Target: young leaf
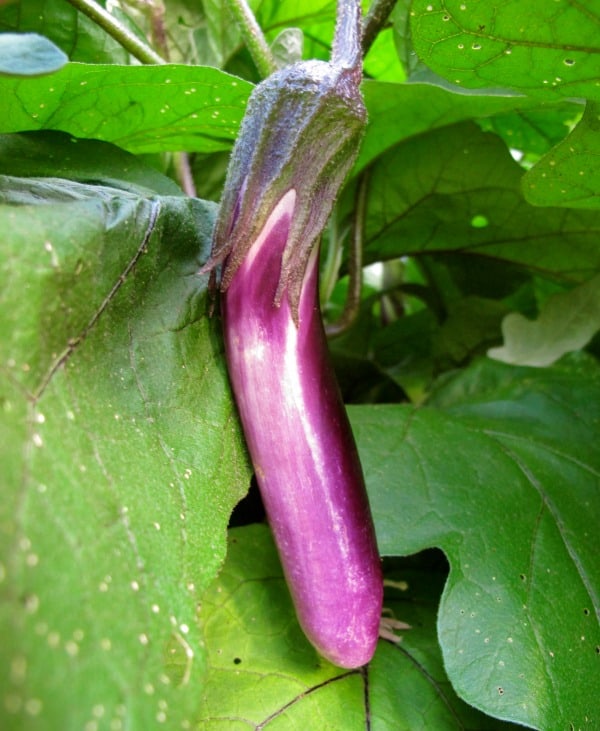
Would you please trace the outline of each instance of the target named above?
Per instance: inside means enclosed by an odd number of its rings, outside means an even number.
[[[490,357],[508,363],[541,367],[550,365],[567,353],[583,348],[600,328],[600,273],[597,276],[567,292],[559,293],[551,297],[544,305],[537,320],[531,321],[519,313],[511,313],[506,316],[502,325],[505,343],[502,347],[493,348],[487,352]]]
[[[76,62],[119,64],[127,64],[130,60],[129,55],[121,45],[94,22],[67,2],[56,2],[56,0],[18,0],[18,2],[8,2],[0,3],[0,30],[40,34],[47,38],[69,56],[69,61]]]

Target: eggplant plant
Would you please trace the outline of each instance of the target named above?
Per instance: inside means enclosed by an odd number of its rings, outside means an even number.
[[[318,281],[319,239],[338,192],[357,155],[367,116],[358,87],[361,80],[360,3],[341,0],[331,61],[298,62],[275,72],[254,89],[232,155],[214,235],[212,256],[206,268],[221,264],[223,328],[229,374],[255,473],[300,622],[308,638],[325,658],[342,667],[357,668],[371,659],[377,642],[382,603],[383,585],[375,534],[357,450],[330,360],[319,308]]]
[[[0,721],[0,729],[113,731],[270,728],[394,729],[599,729],[600,682],[600,420],[600,180],[599,155],[600,1],[549,3],[545,0],[364,0],[363,58],[358,50],[358,11],[354,3],[334,0],[173,2],[11,0],[0,4]],[[305,38],[304,61],[276,71],[272,58],[292,29]],[[254,471],[261,485],[272,529],[243,501]],[[329,348],[360,456],[372,522],[356,450],[330,365],[320,314],[324,315]],[[412,626],[402,637],[385,631],[400,617]],[[319,234],[337,196],[323,239],[326,252],[319,263]],[[377,641],[382,582],[384,624]],[[349,230],[354,251],[342,256]],[[222,317],[210,316],[219,297]]]

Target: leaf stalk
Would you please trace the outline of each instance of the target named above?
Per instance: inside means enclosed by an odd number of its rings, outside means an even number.
[[[227,6],[237,22],[245,44],[259,72],[261,78],[265,78],[272,74],[277,69],[277,65],[268,43],[253,13],[246,0],[227,0]]]
[[[67,0],[71,5],[88,17],[104,30],[135,58],[144,64],[155,65],[163,64],[167,62],[149,46],[133,33],[116,18],[93,0]]]

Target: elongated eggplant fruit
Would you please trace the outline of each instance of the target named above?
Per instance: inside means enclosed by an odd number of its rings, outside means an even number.
[[[296,193],[292,188],[278,203],[232,279],[223,298],[224,329],[229,372],[250,453],[270,523],[301,624],[308,638],[325,657],[342,667],[357,667],[371,659],[377,639],[381,608],[382,581],[372,524],[355,444],[330,363],[317,300],[317,259],[315,254],[309,259],[295,318],[288,298],[283,298],[279,306],[274,305],[283,255],[295,211]]]
[[[329,358],[318,302],[318,239],[338,191],[356,154],[365,119],[355,58],[352,63],[302,62],[273,75],[255,90],[233,155],[214,239],[212,264],[223,263],[221,282],[224,335],[229,372],[251,459],[299,620],[308,638],[323,656],[341,667],[356,668],[369,661],[377,643],[382,601],[382,578],[373,525],[356,447]]]

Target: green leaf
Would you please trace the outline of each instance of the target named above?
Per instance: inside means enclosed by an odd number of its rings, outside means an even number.
[[[540,156],[546,153],[555,145],[560,144],[583,112],[581,106],[565,102],[553,106],[545,105],[531,109],[518,110],[507,115],[502,114],[483,120],[478,120],[480,127],[486,131],[492,131],[502,137],[508,147],[523,155],[525,160],[525,165],[532,157],[536,163]]]
[[[369,188],[365,236],[365,259],[370,262],[412,254],[442,252],[497,259],[518,264],[541,274],[571,283],[584,281],[600,270],[600,249],[598,245],[600,218],[597,212],[533,207],[524,200],[521,190],[522,169],[512,158],[501,140],[469,123],[433,131],[398,145],[377,161],[373,168]]]
[[[600,551],[599,428],[600,375],[597,363],[580,370],[516,368],[484,360],[450,381],[429,407],[416,410],[397,405],[353,407],[349,411],[359,445],[375,519],[380,548],[384,555],[404,555],[435,546],[446,552],[451,568],[438,615],[438,632],[449,677],[459,696],[487,713],[537,729],[564,728],[596,729],[600,721],[596,700],[600,692],[600,679],[597,668],[600,645],[600,573],[597,558]]]
[[[237,25],[227,6],[218,0],[205,0],[203,7],[206,14],[207,38],[207,45],[210,50],[215,66],[223,67],[241,42],[241,35]],[[255,6],[256,2],[250,5]]]
[[[583,348],[600,328],[600,273],[599,275],[567,292],[558,293],[547,300],[541,311],[537,320],[531,321],[519,313],[511,313],[505,317],[502,326],[505,341],[504,346],[487,351],[490,357],[507,363],[540,367],[550,365],[567,353]]]
[[[0,271],[0,461],[3,467],[3,498],[0,505],[0,600],[1,664],[10,671],[0,676],[0,727],[9,729],[132,728],[190,727],[194,720],[205,666],[204,650],[195,619],[198,600],[224,559],[226,527],[231,509],[245,491],[249,476],[224,368],[217,322],[207,317],[206,278],[197,274],[208,253],[215,206],[178,195],[155,194],[157,173],[149,171],[147,184],[138,186],[143,167],[137,162],[135,174],[121,186],[44,177],[1,176],[0,228],[3,232]],[[132,156],[103,144],[95,154],[103,157],[111,174],[131,165]],[[94,142],[72,143],[71,162],[75,177],[81,175]],[[0,152],[1,169],[17,167],[18,143]],[[30,139],[25,139],[24,150],[31,154]]]
[[[547,206],[565,206],[581,208],[600,208],[600,104],[589,102],[581,120],[568,137],[555,147],[523,176],[523,190],[528,201],[534,205]]]
[[[438,371],[446,370],[450,367],[468,363],[475,355],[484,353],[486,348],[490,343],[498,340],[501,320],[508,310],[504,304],[495,300],[478,297],[466,297],[450,304],[446,319],[441,326],[434,342],[433,353],[437,360],[443,362],[444,368],[440,368],[438,363]]]
[[[299,27],[303,30],[305,38],[303,58],[315,58],[328,59],[333,36],[336,14],[336,4],[330,0],[303,0],[299,2],[295,0],[263,0],[259,3],[255,2],[258,21],[267,34],[267,38],[274,39],[281,29],[287,27]]]
[[[35,33],[0,33],[0,75],[17,76],[37,76],[49,74],[55,72],[67,63],[68,57],[48,39]]]
[[[45,128],[64,131],[77,137],[98,139],[114,143],[133,153],[187,150],[201,152],[210,152],[229,149],[236,135],[252,85],[247,82],[213,68],[172,65],[160,66],[129,66],[78,64],[70,63],[51,77],[26,79],[0,78],[0,129],[3,133]]]
[[[415,570],[401,561],[393,574],[386,574],[385,608],[394,619],[409,623],[410,629],[401,631],[401,641],[396,644],[380,641],[378,649],[369,667],[369,694],[372,728],[390,731],[413,731],[417,729],[475,729],[479,731],[512,730],[515,725],[487,717],[458,698],[447,677],[436,631],[436,622],[441,586],[440,575],[430,569]]]
[[[510,88],[536,97],[579,97],[600,100],[600,86],[597,81],[600,76],[600,0],[589,0],[585,3],[573,2],[549,3],[544,0],[534,0],[524,3],[519,0],[508,0],[501,5],[487,0],[474,3],[469,0],[414,0],[411,12],[412,39],[418,56],[434,71],[455,84],[471,88]]]
[[[129,63],[129,53],[94,22],[71,5],[63,0],[18,0],[0,4],[0,30],[40,33],[65,52],[73,62],[107,63]]]
[[[488,730],[506,727],[480,715],[458,699],[447,682],[435,633],[435,611],[438,595],[431,576],[410,575],[409,589],[400,593],[393,590],[385,605],[415,628],[405,632],[400,644],[381,643],[367,672],[359,670],[345,671],[331,665],[318,656],[299,628],[272,539],[266,526],[254,525],[231,530],[227,561],[217,580],[203,598],[199,619],[206,639],[208,670],[202,696],[201,728],[210,731],[267,727],[277,729],[338,729],[362,731],[366,727],[392,731],[413,731],[417,728],[454,729],[475,728]]]
[[[182,196],[182,191],[175,182],[149,167],[138,158],[122,150],[116,151],[113,145],[97,141],[77,139],[61,132],[41,131],[18,134],[0,135],[0,170],[2,174],[25,178],[32,177],[63,178],[85,183],[100,184],[129,191],[135,194],[154,192],[166,196]]]
[[[250,0],[249,5],[268,41],[272,42],[284,28],[301,28],[305,36],[304,58],[317,58],[328,59],[335,20],[335,4],[330,0],[304,0],[300,3],[296,0]],[[241,46],[241,38],[239,30],[226,4],[218,0],[205,0],[203,6],[206,14],[207,38],[216,65],[225,66]]]
[[[545,103],[525,97],[504,92],[463,92],[459,93],[430,83],[395,84],[368,80],[361,85],[369,114],[368,127],[357,164],[360,169],[365,166],[379,155],[399,142],[432,129],[449,125],[471,118],[485,118],[516,111],[523,111],[535,107],[541,116],[552,119],[556,115],[569,115],[572,120],[581,110],[581,105],[574,103]],[[520,125],[513,125],[511,135],[518,134]],[[564,126],[563,135],[568,132]]]

